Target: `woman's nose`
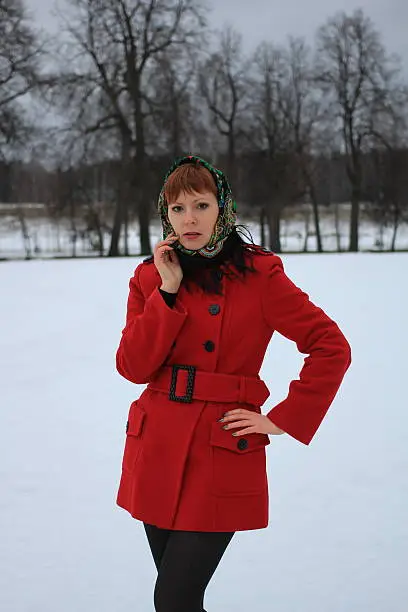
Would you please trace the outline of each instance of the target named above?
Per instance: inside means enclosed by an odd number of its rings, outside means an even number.
[[[186,215],[185,220],[187,224],[194,223],[196,222],[196,219],[195,214],[186,212]]]

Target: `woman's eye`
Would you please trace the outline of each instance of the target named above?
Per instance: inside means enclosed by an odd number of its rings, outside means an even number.
[[[176,213],[179,211],[176,209],[182,208],[179,206],[173,206],[171,210]],[[208,208],[209,205],[206,203],[201,203],[200,202],[199,207],[203,207]]]

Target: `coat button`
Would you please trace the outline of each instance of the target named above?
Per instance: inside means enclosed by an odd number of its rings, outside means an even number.
[[[204,343],[204,347],[206,351],[210,352],[214,351],[215,347],[215,343],[209,340]]]
[[[239,450],[245,450],[248,446],[248,440],[244,438],[242,438],[238,441],[237,446]]]
[[[213,304],[211,305],[210,305],[209,309],[208,309],[211,315],[217,315],[220,311],[220,306],[217,304]]]

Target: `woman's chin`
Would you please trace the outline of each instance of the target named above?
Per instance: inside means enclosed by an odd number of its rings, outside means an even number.
[[[195,239],[197,240],[182,240],[179,242],[183,245],[182,246],[190,250],[197,250],[204,247],[206,243],[204,240],[200,239]]]

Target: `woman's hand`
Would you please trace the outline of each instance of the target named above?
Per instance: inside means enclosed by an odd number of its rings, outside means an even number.
[[[252,433],[260,433],[278,435],[285,433],[282,429],[278,428],[267,416],[251,411],[244,409],[236,409],[226,412],[220,421],[227,423],[224,427],[224,429],[231,429],[246,426],[246,428],[241,430],[242,431],[232,433],[232,435],[237,436]]]
[[[177,293],[183,277],[183,273],[176,253],[170,244],[179,238],[172,231],[171,234],[164,240],[158,242],[154,249],[154,262],[162,280],[162,289]]]

